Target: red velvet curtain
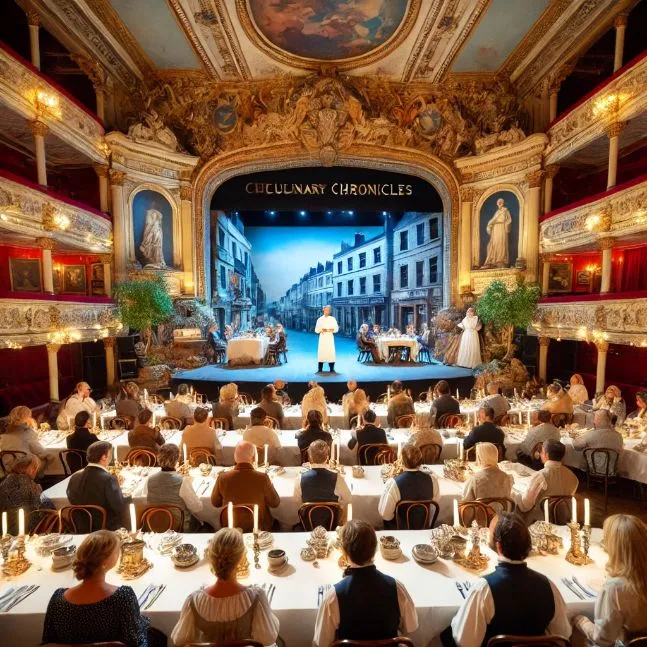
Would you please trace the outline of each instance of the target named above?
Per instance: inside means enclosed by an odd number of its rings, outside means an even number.
[[[647,246],[642,247],[632,248],[624,250],[624,265],[621,288],[617,291],[634,291],[647,289]]]

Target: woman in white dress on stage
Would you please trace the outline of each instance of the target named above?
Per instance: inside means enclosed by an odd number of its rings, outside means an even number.
[[[481,329],[482,325],[473,308],[469,308],[464,319],[457,325],[464,330],[462,331],[456,365],[467,368],[474,368],[482,363],[481,357],[480,342],[478,331]]]

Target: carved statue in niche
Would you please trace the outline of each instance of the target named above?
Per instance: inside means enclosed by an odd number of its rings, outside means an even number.
[[[163,251],[163,240],[162,213],[156,209],[149,209],[146,214],[144,230],[141,243],[139,248],[146,261],[145,267],[166,268]]]
[[[177,138],[171,129],[165,126],[164,122],[159,115],[153,108],[148,112],[144,112],[141,116],[141,121],[130,126],[128,130],[128,136],[135,141],[146,143],[174,151],[180,150]]]
[[[509,211],[505,206],[504,199],[500,198],[497,201],[497,210],[487,224],[487,232],[490,238],[487,247],[487,255],[482,268],[503,268],[509,266],[509,236],[512,226],[512,217]]]

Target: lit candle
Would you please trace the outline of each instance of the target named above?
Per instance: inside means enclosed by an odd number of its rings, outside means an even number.
[[[228,506],[228,525],[229,529],[234,527],[233,522],[234,524],[233,517],[233,503],[229,501]]]
[[[96,424],[96,420],[97,416],[96,411],[92,414],[93,416],[93,420],[92,425],[94,429],[97,425]]]
[[[3,512],[2,513],[2,536],[6,536],[8,533],[8,523],[7,512],[5,511]]]
[[[188,452],[187,453],[187,448],[186,444],[183,444],[183,459],[186,464],[187,460],[187,456]]]
[[[68,416],[67,419],[68,426],[68,430],[71,430],[72,428],[72,420],[70,416]]]
[[[400,440],[398,440],[398,450],[397,454],[398,460],[400,460],[402,455],[402,444]]]
[[[464,459],[464,448],[463,439],[458,439],[459,447],[459,458],[462,462]]]
[[[152,426],[155,427],[156,421],[156,415],[154,411],[153,410],[152,417]]]
[[[530,410],[528,410],[527,413],[527,426],[530,427]]]
[[[549,504],[547,499],[544,503],[544,521],[547,523],[549,523]]]
[[[266,444],[264,446],[264,464],[266,468],[268,465],[268,456],[269,446],[270,445]]]
[[[458,500],[454,498],[453,505],[453,525],[455,528],[459,527],[459,515]]]
[[[117,445],[116,440],[113,444],[113,463],[117,464],[116,463],[118,459],[117,458]]]
[[[460,399],[460,395],[458,387],[456,390],[456,399]]]
[[[25,534],[25,514],[24,509],[20,508],[18,512],[18,536],[24,536]]]
[[[577,502],[574,496],[572,499],[572,522],[576,523],[577,521]]]
[[[391,393],[390,390],[390,386],[387,386],[387,403],[390,402]]]
[[[253,509],[253,533],[257,533],[259,529],[258,521],[259,513],[259,508],[258,504],[254,504]]]
[[[100,415],[100,423],[101,429],[103,432],[104,428],[104,419],[103,415]]]
[[[352,520],[352,503],[349,503],[347,507],[347,522]]]
[[[587,497],[584,501],[584,524],[585,526],[589,526],[591,525],[590,520],[590,501]]]
[[[131,531],[134,535],[137,532],[136,515],[135,507],[134,503],[130,503],[129,505],[130,517]]]
[[[518,393],[516,388],[514,388],[514,398],[516,399],[518,397]]]

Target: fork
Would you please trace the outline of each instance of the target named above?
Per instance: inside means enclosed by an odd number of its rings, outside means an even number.
[[[37,585],[26,586],[27,590],[22,592],[20,595],[13,597],[11,603],[2,610],[6,613],[23,601],[41,587]]]
[[[466,597],[463,586],[460,582],[456,581],[455,583],[457,588],[463,599],[466,599]]]

